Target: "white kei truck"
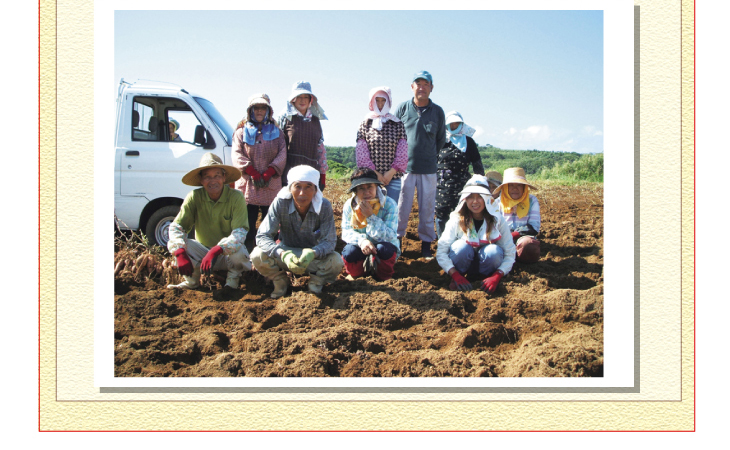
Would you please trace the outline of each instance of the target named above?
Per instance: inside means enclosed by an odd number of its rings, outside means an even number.
[[[183,184],[181,180],[184,174],[197,167],[204,153],[211,152],[220,157],[224,164],[231,164],[231,144],[233,129],[211,102],[176,85],[153,81],[139,80],[133,83],[127,82],[122,78],[118,90],[116,109],[114,188],[114,200],[115,220],[120,229],[143,230],[151,243],[166,247],[168,240],[168,227],[178,213],[184,198],[194,188]],[[173,138],[172,130],[176,128],[177,137]]]

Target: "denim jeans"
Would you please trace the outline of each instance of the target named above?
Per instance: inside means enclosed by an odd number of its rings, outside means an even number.
[[[385,188],[387,192],[387,196],[393,199],[397,205],[399,199],[399,195],[401,190],[401,183],[402,183],[400,178],[397,179],[393,178]]]
[[[475,249],[469,245],[466,241],[460,239],[452,243],[449,253],[449,257],[453,263],[457,271],[462,274],[470,273],[475,274],[489,275],[498,269],[503,260],[504,252],[502,248],[495,244],[488,244]]]
[[[355,263],[353,262],[364,261],[366,257],[359,246],[352,244],[347,244],[342,251],[342,257],[348,262]],[[376,245],[377,253],[377,257],[383,260],[389,259],[397,252],[397,248],[392,244],[388,242],[381,242]]]

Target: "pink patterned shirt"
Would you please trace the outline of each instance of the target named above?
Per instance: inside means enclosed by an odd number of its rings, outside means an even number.
[[[381,130],[372,129],[372,119],[367,119],[361,123],[357,133],[356,156],[357,167],[366,167],[384,173],[392,168],[397,171],[393,178],[400,178],[406,170],[408,159],[408,150],[405,129],[402,122],[389,121],[384,123]]]
[[[287,157],[286,142],[281,131],[277,138],[270,141],[263,141],[260,134],[256,136],[256,143],[252,146],[248,145],[243,139],[244,128],[239,128],[233,133],[232,156],[233,165],[239,169],[243,175],[235,184],[235,188],[242,191],[247,204],[261,206],[267,206],[271,204],[282,186],[281,175],[284,169]],[[249,175],[245,173],[246,167],[252,164],[255,170],[262,174],[270,167],[274,168],[276,173],[270,180],[267,187],[257,188]]]

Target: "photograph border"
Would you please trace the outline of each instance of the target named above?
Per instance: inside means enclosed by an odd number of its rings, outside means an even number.
[[[41,1],[39,21],[40,95],[40,206],[39,261],[41,273],[54,275],[39,277],[39,429],[46,430],[341,430],[360,428],[403,430],[448,430],[463,429],[496,430],[694,430],[694,212],[694,115],[694,5],[688,1],[682,2],[679,33],[681,48],[669,49],[682,55],[680,93],[682,101],[680,176],[683,184],[678,199],[681,209],[681,267],[683,275],[681,286],[682,318],[681,401],[559,401],[533,401],[530,395],[514,401],[421,401],[416,398],[393,401],[346,401],[328,402],[294,401],[223,402],[219,401],[142,401],[131,395],[129,401],[59,401],[57,397],[58,384],[75,382],[57,371],[58,341],[60,336],[93,322],[93,310],[60,314],[56,304],[59,284],[69,277],[70,270],[56,265],[56,256],[71,247],[59,237],[58,229],[74,218],[58,217],[59,192],[70,192],[70,187],[58,173],[71,166],[94,177],[88,159],[89,152],[64,156],[64,167],[58,165],[57,150],[58,129],[71,124],[71,118],[56,116],[59,74],[81,76],[93,71],[93,53],[57,47],[56,1]],[[79,6],[73,12],[77,20],[63,18],[77,27],[94,26],[89,21],[89,9],[93,19],[93,1],[63,2]],[[638,294],[642,272],[657,269],[643,264],[639,270],[639,201],[635,202],[636,234],[634,291]],[[652,149],[645,149],[635,156],[635,191],[656,174],[641,170]],[[649,15],[642,8],[646,7],[658,21],[665,10],[656,7],[657,1],[635,2],[636,17]],[[94,104],[92,88],[90,92],[80,92],[74,100],[80,105]],[[92,278],[77,277],[80,291],[94,292]],[[93,199],[79,199],[78,215],[93,209]],[[654,133],[652,129],[644,129],[637,115],[635,139]],[[70,262],[89,265],[70,256]],[[637,330],[643,324],[636,314]],[[636,35],[637,47],[643,35]],[[650,195],[642,193],[643,200]]]

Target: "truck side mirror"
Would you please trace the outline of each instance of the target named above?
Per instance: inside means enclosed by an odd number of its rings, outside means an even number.
[[[215,149],[216,145],[214,140],[208,131],[201,125],[197,125],[195,129],[194,143],[200,145],[205,149]]]
[[[194,143],[198,145],[203,145],[206,143],[205,132],[205,128],[201,125],[197,125],[195,129],[194,139]]]

